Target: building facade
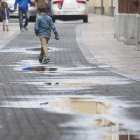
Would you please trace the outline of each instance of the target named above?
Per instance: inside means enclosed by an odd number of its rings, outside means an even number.
[[[103,14],[106,15],[110,15],[108,16],[114,15],[115,10],[116,6],[117,0],[90,0],[88,1],[89,13],[92,13],[101,14],[102,12],[103,9]],[[111,12],[113,11],[113,13]],[[113,7],[113,10],[112,9]]]
[[[103,14],[106,15],[110,15],[108,16],[112,15],[111,12],[111,6],[112,8],[111,2],[113,2],[113,14],[114,16],[114,12],[116,5],[116,1],[118,0],[88,0],[87,2],[89,14],[90,13],[102,14],[101,13],[103,7]],[[38,0],[38,4],[42,3],[43,2],[45,1],[43,0]],[[103,1],[103,5],[102,3]]]

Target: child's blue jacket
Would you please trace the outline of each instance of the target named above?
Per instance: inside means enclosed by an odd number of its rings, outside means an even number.
[[[51,30],[55,33],[53,34],[57,34],[57,31],[55,27],[51,17],[46,14],[41,14],[41,15],[37,17],[34,28],[35,30],[35,34],[41,36],[46,36],[50,37],[51,35]]]
[[[19,4],[19,9],[26,10],[28,10],[28,3],[31,4],[32,4],[32,1],[30,0],[15,0],[14,9],[17,9],[17,4]]]

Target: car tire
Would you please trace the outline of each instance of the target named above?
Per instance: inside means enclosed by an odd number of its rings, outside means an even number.
[[[87,16],[83,18],[83,22],[86,23],[88,23],[88,16]]]
[[[36,17],[30,17],[30,21],[33,22],[37,21],[36,20]]]

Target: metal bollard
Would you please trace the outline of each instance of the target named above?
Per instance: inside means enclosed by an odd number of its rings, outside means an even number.
[[[113,4],[113,0],[111,0],[111,15],[113,18],[114,14],[114,9]]]
[[[104,15],[104,7],[103,0],[101,0],[101,15]]]

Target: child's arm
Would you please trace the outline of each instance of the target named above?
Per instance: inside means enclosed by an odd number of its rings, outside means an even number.
[[[8,8],[8,11],[12,13],[16,10],[10,10],[12,9]]]
[[[57,32],[56,27],[55,27],[53,22],[51,17],[50,20],[51,18],[50,22],[51,20],[50,25],[50,27],[54,33],[55,35],[55,39],[58,40],[59,40],[59,36]]]
[[[37,17],[34,27],[35,33],[38,37],[39,34],[39,20],[40,22],[39,17]]]

